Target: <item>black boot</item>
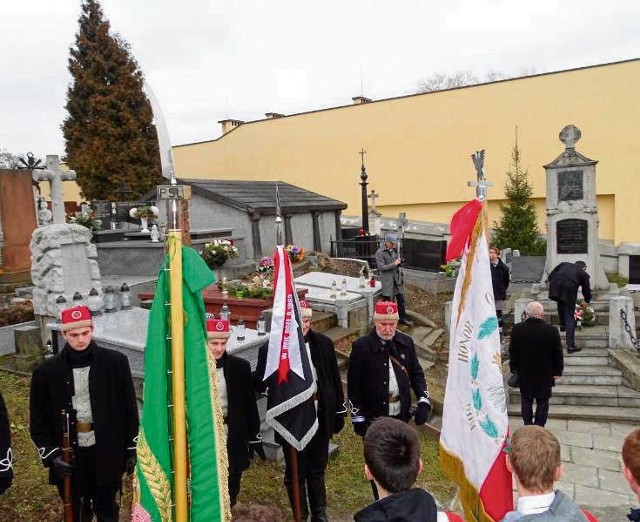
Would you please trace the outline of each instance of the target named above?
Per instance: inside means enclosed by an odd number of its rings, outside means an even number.
[[[329,518],[326,512],[326,490],[324,480],[308,480],[308,491],[311,516],[311,522],[328,522]]]

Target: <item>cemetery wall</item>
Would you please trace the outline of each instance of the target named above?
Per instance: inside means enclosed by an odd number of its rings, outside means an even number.
[[[519,128],[519,143],[539,207],[545,196],[545,176],[543,166],[563,151],[556,137],[564,126],[573,123],[584,132],[579,150],[598,161],[597,193],[606,200],[600,208],[600,237],[615,242],[640,242],[640,233],[635,218],[640,202],[640,193],[636,188],[640,167],[640,149],[635,144],[636,122],[640,120],[640,106],[635,99],[640,87],[640,59],[622,62],[490,83],[445,91],[394,98],[356,105],[350,105],[243,124],[218,139],[174,147],[177,175],[187,177],[245,179],[249,171],[255,179],[278,179],[347,202],[351,214],[358,214],[360,204],[360,157],[357,153],[365,142],[368,154],[364,157],[370,184],[380,195],[377,208],[386,215],[396,215],[399,208],[414,219],[447,222],[451,213],[475,194],[466,181],[476,178],[469,157],[473,151],[483,147],[487,151],[486,172],[495,186],[488,191],[493,216],[496,203],[504,199],[504,184],[514,142],[514,129]]]

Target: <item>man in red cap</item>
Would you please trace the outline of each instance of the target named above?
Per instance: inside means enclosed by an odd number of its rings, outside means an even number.
[[[312,373],[317,383],[317,393],[314,397],[317,403],[318,429],[316,433],[303,450],[297,453],[299,486],[300,492],[301,520],[306,521],[310,510],[312,522],[328,522],[325,476],[328,459],[329,439],[343,429],[346,412],[343,390],[333,343],[330,338],[311,329],[312,309],[306,301],[300,301],[300,313],[302,325],[302,331],[312,366]],[[264,392],[274,375],[264,383],[263,378],[267,358],[268,342],[260,348],[254,383],[258,392]],[[287,444],[280,436],[276,435],[278,442],[283,445],[285,460],[285,474],[284,481],[292,508],[294,504],[291,454]]]
[[[89,309],[83,305],[62,311],[62,335],[67,343],[59,353],[40,364],[33,372],[30,399],[30,432],[44,466],[49,468],[50,483],[57,486],[62,498],[64,479],[71,476],[74,520],[87,520],[91,520],[94,512],[99,522],[117,522],[119,509],[115,499],[124,472],[133,473],[136,461],[136,444],[139,422],[135,391],[127,357],[119,352],[98,346],[93,340],[93,323]],[[69,431],[73,453],[72,463],[66,463],[63,458],[62,445],[64,419],[61,414],[63,410],[69,413]]]
[[[368,334],[357,339],[353,344],[348,367],[348,394],[354,431],[363,438],[372,420],[388,415],[406,422],[411,418],[411,388],[417,399],[415,418],[416,425],[426,424],[431,408],[425,375],[417,358],[414,343],[411,337],[397,330],[399,316],[397,303],[386,301],[378,301],[375,306],[374,319],[375,328]]]
[[[260,431],[260,422],[254,390],[251,386],[251,370],[249,362],[226,352],[228,339],[230,335],[229,321],[221,319],[207,319],[206,324],[208,339],[208,348],[215,360],[219,394],[222,406],[224,422],[227,435],[227,448],[229,463],[229,478],[228,483],[231,506],[235,505],[240,489],[242,472],[249,467],[253,454],[257,453],[265,460]]]

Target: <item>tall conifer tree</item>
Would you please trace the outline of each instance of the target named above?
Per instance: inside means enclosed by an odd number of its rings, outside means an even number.
[[[498,222],[494,223],[495,241],[501,248],[508,247],[519,250],[524,255],[543,255],[546,251],[546,244],[540,237],[534,205],[530,199],[534,191],[528,180],[528,169],[523,169],[522,164],[521,152],[518,143],[516,130],[516,141],[511,154],[511,163],[510,168],[507,172],[507,179],[505,183],[505,194],[508,199],[508,203],[499,205],[502,215]]]
[[[143,76],[130,52],[129,44],[119,36],[110,33],[110,24],[104,17],[100,4],[95,0],[84,0],[75,45],[70,49],[69,68],[73,81],[68,89],[66,109],[69,113],[61,128],[66,142],[67,164],[77,172],[77,181],[85,198],[117,200],[117,191],[126,188],[128,200],[137,198],[162,181],[156,132],[150,104],[143,90]]]

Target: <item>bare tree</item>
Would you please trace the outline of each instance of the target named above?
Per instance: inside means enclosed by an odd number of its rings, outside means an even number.
[[[0,168],[5,169],[16,169],[24,165],[20,162],[20,156],[10,152],[5,149],[0,149]]]

